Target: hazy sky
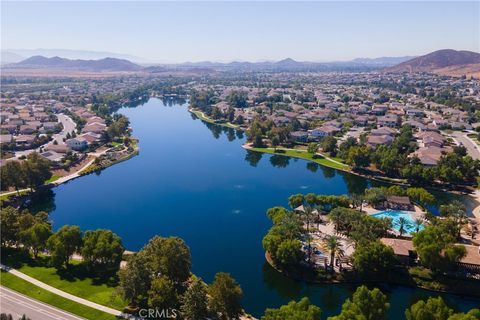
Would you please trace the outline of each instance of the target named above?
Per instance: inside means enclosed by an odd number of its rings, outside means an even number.
[[[323,61],[346,60],[358,57],[368,57],[418,55],[445,48],[480,51],[480,2],[432,2],[394,2],[390,1],[364,2],[186,2],[141,2],[135,1],[111,2],[74,2],[70,1],[42,2],[9,2],[1,1],[1,21],[2,49],[19,49],[56,48],[115,52],[134,55],[161,62],[257,60],[277,60],[289,57],[298,60]]]

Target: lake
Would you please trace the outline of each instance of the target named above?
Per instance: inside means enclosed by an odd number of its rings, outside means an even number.
[[[245,140],[243,133],[202,122],[189,113],[186,105],[164,103],[158,99],[150,99],[146,104],[132,108],[122,108],[119,112],[129,117],[134,136],[140,139],[140,155],[108,168],[97,175],[93,174],[77,179],[53,189],[53,198],[42,200],[51,213],[55,228],[68,224],[79,225],[82,230],[108,228],[121,236],[126,247],[131,250],[138,250],[154,235],[182,237],[191,249],[194,273],[210,283],[216,271],[230,272],[241,285],[244,292],[243,304],[247,312],[259,317],[267,307],[277,307],[291,300],[307,296],[322,309],[322,318],[338,313],[343,302],[356,289],[348,285],[309,285],[285,278],[266,264],[261,240],[271,225],[265,213],[268,208],[279,205],[287,206],[287,196],[296,193],[343,194],[362,191],[373,183],[360,177],[315,165],[306,161],[247,152],[241,146]],[[398,286],[385,285],[381,287],[391,298],[390,319],[403,319],[404,309],[418,299],[430,295],[426,291]],[[480,305],[480,301],[452,295],[443,295],[451,305],[463,310]]]

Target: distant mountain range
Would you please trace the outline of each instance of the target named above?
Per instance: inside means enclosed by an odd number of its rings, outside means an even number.
[[[479,73],[480,67],[480,53],[468,51],[458,51],[447,49],[433,52],[423,56],[417,57],[406,56],[402,57],[360,58],[349,61],[321,62],[298,61],[289,58],[278,61],[256,62],[241,62],[237,61],[228,63],[210,62],[189,62],[178,64],[162,64],[146,66],[141,66],[126,59],[108,57],[96,60],[72,59],[57,57],[33,56],[19,62],[2,66],[8,69],[42,69],[98,71],[121,71],[155,73],[178,71],[192,71],[196,73],[208,73],[222,71],[304,72],[312,71],[368,71],[381,69],[386,72],[426,72],[456,76],[470,74],[472,70]],[[14,55],[9,58],[19,58]]]
[[[468,69],[471,67],[475,69],[480,62],[480,53],[469,51],[458,51],[450,49],[443,49],[445,50],[440,50],[403,62],[395,66],[385,69],[388,72],[418,72],[439,73],[448,74],[448,70],[463,70],[463,72],[468,73]]]
[[[145,63],[152,62],[144,58],[132,55],[109,52],[97,51],[81,50],[59,49],[40,49],[6,49],[1,51],[2,61],[2,65],[12,63],[20,62],[20,61],[32,56],[43,56],[49,58],[56,56],[73,60],[77,59],[88,60],[97,60],[109,57],[112,58],[125,59],[137,63]]]
[[[73,60],[57,57],[48,58],[43,56],[34,56],[19,62],[5,66],[9,68],[32,69],[56,69],[75,70],[98,71],[140,71],[142,67],[127,60],[114,58],[105,58],[98,60],[83,60],[79,59]]]

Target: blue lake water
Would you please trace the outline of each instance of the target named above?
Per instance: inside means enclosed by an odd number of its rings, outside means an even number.
[[[139,250],[153,235],[178,236],[184,239],[192,250],[193,271],[209,283],[217,271],[230,272],[241,285],[244,292],[243,304],[246,310],[259,317],[267,307],[276,307],[293,299],[309,296],[311,301],[322,308],[323,317],[338,313],[343,302],[356,288],[346,285],[308,285],[285,278],[270,268],[265,262],[261,241],[270,224],[265,214],[268,208],[278,205],[286,206],[288,196],[295,193],[343,194],[361,191],[371,184],[368,180],[312,164],[305,161],[283,157],[248,153],[240,146],[245,140],[242,133],[208,124],[193,118],[184,105],[166,105],[156,98],[136,108],[124,108],[119,111],[130,118],[134,136],[140,138],[140,155],[111,167],[98,174],[85,176],[53,189],[54,197],[44,205],[49,207],[55,228],[67,224],[79,225],[83,229],[109,228],[121,236],[126,247],[131,250]],[[403,287],[385,285],[381,287],[391,298],[390,319],[403,319],[404,309],[418,299],[430,295],[426,291]],[[480,305],[478,300],[450,295],[444,295],[451,305],[464,310]]]

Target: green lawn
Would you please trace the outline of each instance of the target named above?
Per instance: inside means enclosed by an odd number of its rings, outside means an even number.
[[[228,122],[225,122],[219,123],[212,119],[207,117],[203,112],[197,110],[191,109],[189,109],[189,111],[196,115],[198,118],[206,122],[223,126],[236,129],[240,129],[241,128],[237,125],[232,124]]]
[[[40,257],[34,260],[26,254],[17,252],[10,249],[2,248],[2,263],[12,267],[34,278],[61,290],[80,297],[121,311],[127,305],[115,292],[118,285],[118,280],[116,275],[109,274],[102,276],[94,276],[86,270],[85,266],[77,261],[71,261],[71,265],[68,270],[57,271],[55,268],[48,266],[48,257]]]
[[[53,182],[59,179],[60,178],[62,177],[58,175],[52,175],[52,177],[50,179],[46,180],[44,184],[48,184]]]
[[[52,293],[34,285],[9,273],[2,271],[0,277],[0,283],[1,285],[11,289],[35,299],[43,302],[58,308],[85,318],[95,320],[111,320],[118,319],[114,316],[103,312],[83,305],[67,299]]]
[[[260,152],[271,154],[275,154],[288,156],[308,160],[317,163],[324,166],[342,170],[348,170],[350,166],[343,164],[339,164],[319,155],[314,156],[306,151],[289,149],[277,148],[276,151],[272,148],[252,148],[249,150]]]

